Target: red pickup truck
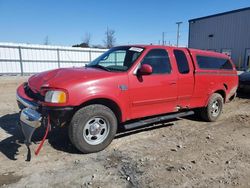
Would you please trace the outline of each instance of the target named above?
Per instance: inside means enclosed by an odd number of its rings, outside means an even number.
[[[207,121],[215,121],[220,115],[224,104],[235,96],[238,84],[238,76],[234,65],[228,56],[214,52],[183,48],[149,45],[136,45],[134,46],[123,46],[115,47],[109,50],[95,60],[84,67],[76,68],[62,68],[36,74],[30,77],[28,81],[17,88],[17,101],[21,110],[20,123],[27,142],[30,143],[34,130],[41,125],[47,126],[47,130],[50,125],[63,126],[68,124],[69,137],[74,146],[83,153],[96,152],[102,150],[110,144],[119,127],[129,129],[155,122],[193,114],[194,111],[199,112],[202,118]]]

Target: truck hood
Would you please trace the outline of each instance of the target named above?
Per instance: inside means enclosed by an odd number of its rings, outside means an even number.
[[[44,72],[36,74],[30,77],[28,81],[29,87],[35,92],[39,92],[42,86],[43,87],[64,88],[66,89],[71,86],[78,83],[86,82],[91,80],[95,80],[112,76],[114,76],[115,73],[102,70],[101,69],[81,67],[82,68],[62,68]]]

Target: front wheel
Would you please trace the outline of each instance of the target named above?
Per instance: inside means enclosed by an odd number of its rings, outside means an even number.
[[[89,153],[96,152],[102,150],[108,146],[111,142],[116,134],[117,128],[117,120],[115,115],[112,110],[107,107],[103,105],[97,104],[93,104],[95,105],[90,105],[82,108],[75,113],[69,126],[69,137],[73,145],[80,151],[84,153]]]
[[[217,120],[221,114],[223,107],[223,98],[220,94],[216,93],[214,93],[210,98],[207,106],[201,109],[201,113],[200,114],[203,120],[204,119],[206,121],[213,122]]]

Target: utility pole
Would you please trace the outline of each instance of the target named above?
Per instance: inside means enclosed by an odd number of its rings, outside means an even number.
[[[163,31],[162,34],[162,45],[165,45],[165,35]]]
[[[180,32],[180,24],[184,23],[182,22],[176,22],[177,26],[177,48],[179,44]]]
[[[109,33],[109,29],[107,25],[106,39],[107,41],[107,47],[109,42],[108,43],[109,40],[109,36],[108,38]]]

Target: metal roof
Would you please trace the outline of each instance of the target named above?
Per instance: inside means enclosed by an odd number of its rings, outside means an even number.
[[[195,21],[209,18],[213,17],[222,16],[223,15],[235,13],[247,10],[250,10],[250,7],[246,7],[246,8],[239,9],[226,12],[216,14],[203,17],[192,19],[188,21],[191,22]]]

